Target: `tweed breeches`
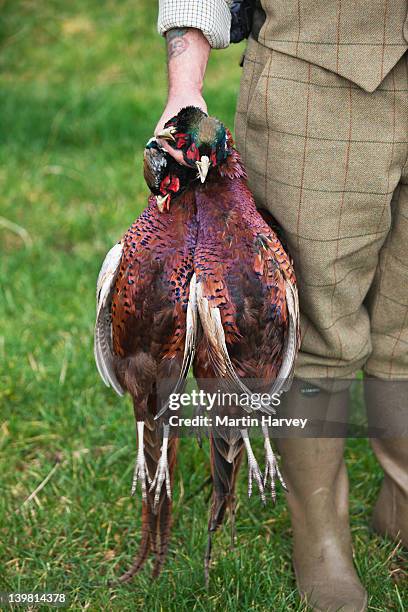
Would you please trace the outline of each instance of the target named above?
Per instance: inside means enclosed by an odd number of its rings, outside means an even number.
[[[269,49],[250,38],[245,58],[235,126],[237,146],[243,157],[257,205],[268,209],[283,227],[290,252],[294,259],[300,295],[302,343],[295,375],[304,379],[352,377],[360,368],[371,375],[386,379],[408,379],[408,70],[406,53],[375,92],[368,93],[349,81],[329,71],[300,59]]]

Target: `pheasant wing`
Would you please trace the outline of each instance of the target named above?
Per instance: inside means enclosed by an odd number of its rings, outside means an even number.
[[[278,268],[283,282],[285,283],[280,285],[285,292],[281,291],[281,299],[284,297],[286,303],[281,305],[286,307],[284,317],[286,323],[281,365],[270,391],[271,395],[282,391],[286,391],[290,388],[294,373],[295,362],[300,343],[299,318],[299,303],[297,287],[292,260],[288,252],[278,224],[269,212],[261,209],[260,213],[269,230],[265,235],[267,248],[262,251],[262,258],[266,260],[266,264],[263,268],[264,283],[270,290],[275,285],[276,279],[274,271]],[[272,291],[273,299],[277,296]]]
[[[97,367],[100,375],[107,387],[111,386],[120,396],[124,395],[124,391],[119,382],[116,376],[113,364],[114,360],[112,344],[112,329],[111,308],[112,296],[117,276],[119,272],[123,249],[122,243],[118,243],[108,252],[103,263],[98,277],[96,297],[97,303],[97,311],[94,335],[94,354]]]

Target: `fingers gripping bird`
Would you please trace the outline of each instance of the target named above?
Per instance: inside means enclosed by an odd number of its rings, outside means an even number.
[[[154,576],[159,574],[167,550],[170,527],[171,505],[171,492],[176,455],[177,439],[169,437],[169,425],[164,421],[162,441],[160,437],[161,423],[155,419],[160,408],[158,386],[163,383],[159,396],[164,398],[174,390],[181,388],[193,358],[196,328],[195,283],[193,271],[193,257],[197,228],[193,193],[186,190],[182,194],[169,168],[165,153],[152,140],[145,151],[144,174],[151,182],[161,173],[160,181],[151,185],[159,198],[152,195],[149,199],[148,206],[132,225],[119,243],[113,247],[106,257],[99,275],[97,286],[97,314],[95,330],[95,358],[101,376],[105,383],[121,395],[126,391],[132,396],[137,429],[138,449],[132,489],[140,482],[142,490],[142,539],[139,553],[132,566],[119,580],[128,581],[142,566],[150,551],[155,552]],[[180,195],[168,210],[167,202],[175,195]]]
[[[197,170],[200,181],[194,188],[197,211],[198,232],[194,258],[198,312],[204,333],[198,345],[194,362],[194,374],[199,381],[222,381],[228,388],[246,392],[267,392],[272,396],[288,389],[293,375],[295,359],[299,345],[299,314],[296,281],[292,262],[273,229],[273,218],[265,211],[260,216],[246,181],[246,173],[239,155],[234,147],[231,135],[217,119],[209,117],[197,108],[188,107],[167,123],[160,137],[166,138],[171,146],[182,151],[185,164]],[[266,427],[263,428],[266,466],[263,479],[251,446],[247,429],[229,429],[221,435],[210,434],[213,486],[213,496],[209,526],[209,540],[206,558],[206,572],[208,576],[211,547],[211,534],[221,523],[228,504],[233,510],[235,482],[244,446],[247,450],[249,477],[249,495],[252,490],[252,480],[257,482],[263,501],[265,497],[264,486],[270,481],[272,498],[275,499],[275,476],[283,482]],[[245,380],[251,380],[251,390],[246,387]]]

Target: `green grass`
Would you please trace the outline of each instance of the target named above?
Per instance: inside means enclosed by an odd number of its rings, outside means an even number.
[[[206,538],[208,489],[189,499],[209,473],[208,448],[200,451],[193,440],[182,440],[175,492],[174,528],[168,561],[160,580],[151,582],[149,567],[129,585],[108,590],[106,581],[125,568],[138,547],[140,500],[128,496],[136,444],[129,400],[121,400],[104,387],[97,374],[92,353],[95,279],[103,256],[143,208],[147,195],[141,172],[142,147],[151,134],[164,104],[166,84],[163,40],[155,33],[156,3],[145,0],[71,0],[28,0],[17,2],[0,0],[0,239],[2,251],[0,265],[0,467],[2,490],[0,501],[0,590],[40,590],[68,592],[73,610],[301,610],[290,565],[291,527],[282,496],[276,508],[262,508],[257,499],[246,500],[246,475],[239,481],[238,544],[236,551],[228,552],[228,528],[217,536],[210,590],[204,590],[202,560]],[[370,534],[369,515],[382,476],[365,440],[349,442],[347,457],[351,476],[351,516],[357,568],[369,591],[371,610],[403,610],[407,589],[395,569],[400,561],[393,545]],[[240,74],[238,63],[242,49],[238,47],[213,54],[208,74],[206,96],[210,110],[231,126]],[[48,483],[31,501],[23,503],[50,472]]]

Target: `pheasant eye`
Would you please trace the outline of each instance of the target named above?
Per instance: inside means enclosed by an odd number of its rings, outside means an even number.
[[[168,188],[169,191],[173,191],[175,193],[179,191],[180,187],[180,181],[178,177],[176,176],[171,176],[171,178]]]
[[[166,175],[162,181],[161,181],[159,189],[162,194],[166,194],[169,186],[171,183],[171,179],[170,175]]]
[[[192,143],[190,147],[188,149],[186,153],[186,156],[189,161],[198,161],[200,158],[200,154],[198,149],[194,142]]]
[[[179,149],[183,148],[188,142],[188,135],[184,133],[176,133],[175,136],[176,144],[176,148]]]

